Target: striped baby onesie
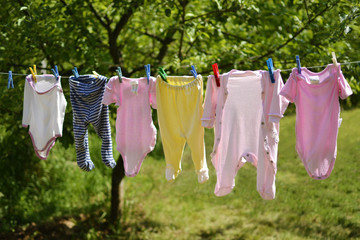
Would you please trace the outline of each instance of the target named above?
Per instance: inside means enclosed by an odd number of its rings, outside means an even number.
[[[103,163],[108,167],[113,168],[117,165],[113,158],[112,147],[111,131],[110,127],[108,106],[102,104],[103,96],[107,79],[105,76],[85,75],[80,75],[78,79],[73,76],[71,76],[69,80],[70,90],[70,98],[73,110],[73,123],[74,135],[77,159],[77,163],[80,168],[86,171],[90,171],[95,167],[90,158],[88,143],[88,131],[87,129],[90,122],[92,124],[97,134],[102,140],[101,153]]]

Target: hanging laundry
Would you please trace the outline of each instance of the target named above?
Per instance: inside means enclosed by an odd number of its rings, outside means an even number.
[[[103,163],[108,167],[113,168],[117,165],[113,158],[112,147],[111,130],[109,120],[109,115],[108,106],[102,104],[103,96],[105,89],[105,85],[107,81],[107,78],[103,76],[89,75],[80,75],[76,77],[72,75],[69,79],[70,91],[70,98],[73,110],[73,121],[74,135],[77,159],[77,163],[80,168],[86,171],[90,171],[95,167],[90,157],[88,142],[88,127],[90,123],[93,125],[96,133],[102,140],[101,153]]]
[[[47,159],[49,152],[54,145],[57,137],[61,137],[62,134],[65,111],[67,104],[61,85],[60,76],[56,79],[54,75],[36,75],[36,82],[31,74],[25,78],[23,111],[22,126],[27,128],[30,124],[29,132],[36,155],[41,159]]]
[[[297,68],[293,69],[291,74],[280,94],[284,96],[291,102],[295,103],[296,107],[296,149],[299,156],[302,161],[309,176],[315,179],[326,179],[330,174],[333,169],[336,157],[338,129],[341,123],[340,112],[339,98],[344,99],[352,94],[352,90],[342,74],[340,64],[337,66],[330,64],[322,71],[318,73],[312,72],[306,68],[301,67],[301,74]]]
[[[201,125],[201,117],[203,110],[203,82],[201,74],[196,77],[188,76],[166,76],[167,83],[159,76],[157,77],[156,86],[157,111],[160,130],[166,162],[166,170],[165,174],[168,181],[174,181],[181,170],[181,159],[186,141],[191,149],[192,158],[198,178],[198,183],[203,183],[207,181],[209,177],[208,173],[208,169],[206,161],[204,139],[204,129]]]
[[[156,82],[154,77],[149,77],[149,85],[147,82],[147,78],[131,78],[121,77],[122,81],[120,84],[119,77],[116,76],[111,78],[106,87],[104,95],[103,103],[107,105],[114,103],[118,106],[117,110],[116,127],[116,137],[117,149],[122,155],[124,163],[125,175],[131,177],[135,176],[139,173],[141,165],[146,155],[153,150],[156,142],[156,129],[153,123],[150,105],[156,110]]]
[[[279,92],[283,84],[279,69],[274,72],[275,79],[275,83],[272,83],[268,71],[243,71],[234,70],[220,76],[220,87],[217,87],[215,79],[213,75],[209,76],[207,85],[204,110],[202,121],[203,126],[209,128],[215,127],[215,138],[213,150],[211,154],[212,162],[216,170],[217,176],[217,181],[214,193],[218,196],[223,196],[229,194],[235,186],[235,177],[239,169],[247,162],[252,163],[257,169],[257,190],[260,194],[262,198],[269,200],[275,198],[275,177],[277,169],[277,157],[279,137],[279,122],[289,102],[283,97],[279,96]]]

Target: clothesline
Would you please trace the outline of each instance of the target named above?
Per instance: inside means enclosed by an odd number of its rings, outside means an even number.
[[[342,65],[345,65],[356,64],[360,63],[360,60],[356,61],[350,62],[339,63]],[[328,65],[321,65],[319,66],[313,66],[307,67],[305,68],[311,69],[325,67]],[[26,76],[30,74],[13,73],[11,74],[13,75],[22,76]],[[6,72],[0,72],[0,75],[7,75],[10,73]],[[281,71],[283,72],[288,71],[292,71],[292,69],[282,69]],[[70,78],[70,76],[61,76],[61,78]]]

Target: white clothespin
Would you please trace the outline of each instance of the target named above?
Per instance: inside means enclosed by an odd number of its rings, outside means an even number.
[[[332,52],[332,59],[333,63],[337,68],[338,64],[335,52]]]

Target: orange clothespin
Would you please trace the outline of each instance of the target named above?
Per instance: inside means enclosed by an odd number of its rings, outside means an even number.
[[[30,66],[29,68],[33,77],[34,81],[37,82],[36,76],[37,74],[36,65],[33,65],[33,70]]]

